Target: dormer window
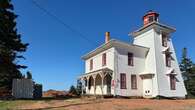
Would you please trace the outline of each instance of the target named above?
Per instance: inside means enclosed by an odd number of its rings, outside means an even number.
[[[90,62],[90,70],[94,69],[93,68],[93,59],[91,59]]]
[[[103,54],[102,55],[102,66],[106,66],[106,53],[105,53]]]
[[[167,47],[167,35],[163,34],[162,35],[162,46]]]

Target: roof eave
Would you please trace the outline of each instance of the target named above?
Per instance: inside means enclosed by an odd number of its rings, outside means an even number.
[[[158,22],[153,22],[151,23],[147,24],[149,25],[144,26],[137,30],[133,32],[129,33],[129,36],[131,36],[135,37],[139,35],[145,31],[146,29],[150,29],[155,28],[158,26],[161,28],[162,28],[166,29],[168,33],[172,33],[176,31],[177,30],[173,27],[163,24],[162,24]]]
[[[146,50],[147,51],[149,51],[149,48],[147,47],[145,47],[133,44],[128,44],[128,43],[113,39],[111,40],[107,43],[100,46],[92,51],[81,57],[84,61],[85,60],[96,54],[101,52],[112,47],[117,45],[118,44],[122,45],[131,46],[142,48]]]
[[[82,60],[86,60],[87,59],[93,54],[98,53],[97,51],[99,50],[99,51],[108,49],[109,48],[113,46],[111,45],[113,41],[114,43],[115,39],[111,39],[108,43],[105,43],[101,45],[95,49],[93,50],[81,57]]]

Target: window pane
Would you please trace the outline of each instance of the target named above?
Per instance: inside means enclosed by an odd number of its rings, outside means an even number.
[[[137,89],[137,80],[136,75],[131,75],[131,88],[133,89]]]
[[[170,86],[171,90],[175,90],[176,88],[176,79],[174,75],[170,75]]]
[[[94,69],[93,68],[93,59],[91,59],[90,62],[90,70]]]
[[[105,52],[102,56],[102,66],[105,66],[106,64],[106,54]]]
[[[162,46],[167,47],[167,36],[164,34],[162,34]]]
[[[133,53],[128,53],[128,64],[129,66],[133,66]]]
[[[166,65],[167,67],[171,67],[171,55],[167,53],[166,56]]]
[[[154,16],[149,16],[149,23],[154,21]]]
[[[126,74],[125,73],[121,73],[120,76],[120,83],[121,89],[126,89]]]

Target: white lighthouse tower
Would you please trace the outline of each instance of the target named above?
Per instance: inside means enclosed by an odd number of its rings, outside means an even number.
[[[141,73],[141,75],[143,82],[143,96],[146,97],[154,97],[158,96],[173,97],[183,97],[187,94],[179,67],[174,48],[172,42],[171,38],[171,33],[175,32],[175,28],[159,23],[159,14],[153,11],[148,11],[143,17],[143,26],[139,29],[131,34],[134,38],[133,44],[142,46],[150,48],[146,56],[145,65],[145,69],[143,73]]]

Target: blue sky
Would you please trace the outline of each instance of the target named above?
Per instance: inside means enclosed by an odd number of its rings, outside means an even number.
[[[27,65],[28,69],[23,70],[23,72],[29,70],[33,73],[33,77],[36,82],[43,84],[44,90],[53,89],[61,90],[68,89],[70,85],[75,84],[78,76],[84,72],[84,63],[81,59],[81,56],[100,45],[104,42],[104,33],[110,30],[112,38],[128,42],[132,40],[128,35],[128,32],[131,32],[142,26],[142,16],[149,10],[154,10],[160,13],[160,22],[176,27],[177,31],[172,36],[172,37],[178,60],[181,56],[181,51],[183,47],[187,47],[189,56],[194,60],[195,58],[194,54],[195,50],[194,41],[195,43],[195,12],[194,14],[195,6],[195,1],[193,0],[143,0],[71,0],[36,0],[37,3],[50,12],[56,15],[60,19],[85,36],[90,40],[85,40],[76,33],[69,30],[60,23],[43,12],[33,4],[32,0],[12,0],[15,7],[15,11],[19,16],[17,19],[17,25],[18,31],[22,36],[24,42],[30,43],[28,50],[24,55],[26,60],[20,62]]]

